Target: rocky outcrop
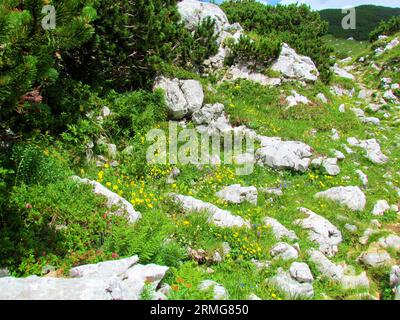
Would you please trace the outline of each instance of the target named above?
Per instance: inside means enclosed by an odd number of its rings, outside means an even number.
[[[248,80],[254,82],[258,83],[265,86],[278,86],[282,82],[280,78],[271,78],[261,73],[250,70],[247,66],[240,64],[234,65],[229,68],[224,76],[223,81],[234,81],[240,79]]]
[[[286,294],[289,299],[297,299],[306,298],[311,299],[314,295],[314,291],[312,283],[308,282],[301,282],[292,276],[290,272],[286,272],[281,268],[279,268],[277,274],[273,278],[267,279],[267,283],[271,284]]]
[[[198,289],[200,291],[205,291],[212,290],[213,294],[213,299],[216,300],[225,300],[229,299],[229,296],[227,290],[220,284],[214,281],[210,280],[204,280],[199,284]]]
[[[145,286],[150,286],[151,290],[155,291],[159,283],[164,277],[169,267],[159,266],[154,264],[146,265],[137,264],[138,260],[137,256],[120,260],[103,262],[96,265],[90,265],[82,266],[72,269],[70,274],[74,278],[57,278],[32,276],[27,278],[11,278],[13,277],[0,278],[0,299],[11,300],[139,300]]]
[[[169,115],[172,119],[179,120],[192,115],[196,111],[200,110],[203,104],[204,98],[204,94],[202,86],[200,82],[196,80],[188,80],[170,79],[163,77],[158,77],[154,84],[154,89],[160,89],[164,90]]]
[[[256,151],[256,159],[258,163],[276,169],[290,169],[303,172],[307,170],[311,162],[310,158],[314,152],[311,147],[304,143],[296,141],[282,141],[282,139],[277,137],[268,137],[260,136],[259,140],[262,147]]]
[[[207,3],[194,0],[184,0],[178,3],[178,10],[186,26],[189,30],[194,31],[197,25],[205,19],[209,17],[215,21],[215,33],[217,36],[217,43],[219,47],[217,54],[211,57],[204,62],[205,66],[212,70],[222,68],[225,60],[229,53],[229,49],[223,44],[227,38],[231,38],[238,40],[243,33],[242,27],[238,24],[230,24],[226,15],[220,7],[212,3]]]
[[[287,243],[283,242],[279,242],[271,248],[270,252],[271,256],[275,259],[289,260],[293,260],[298,258],[298,251],[292,246]]]
[[[208,203],[202,201],[189,196],[180,195],[176,194],[171,194],[172,200],[181,205],[185,211],[192,212],[204,212],[208,213],[210,217],[209,222],[221,227],[242,227],[244,226],[250,228],[250,223],[239,216],[234,215],[230,212],[226,210],[221,209],[212,204]]]
[[[366,154],[365,156],[371,161],[376,164],[383,164],[387,162],[389,160],[387,156],[382,153],[381,148],[377,140],[376,139],[364,140],[359,140],[353,137],[347,139],[347,142],[352,146],[360,147],[361,148],[365,150]]]
[[[365,209],[366,201],[366,197],[359,187],[349,186],[350,187],[345,187],[339,186],[341,187],[335,187],[323,192],[318,193],[314,196],[317,198],[323,198],[331,200],[345,206],[354,211],[361,211]]]
[[[91,185],[93,188],[93,192],[97,195],[104,196],[107,200],[106,204],[109,209],[113,210],[111,214],[122,216],[127,215],[129,222],[133,223],[137,221],[137,220],[141,218],[141,214],[135,210],[131,203],[130,203],[125,199],[121,197],[117,194],[111,191],[107,188],[98,182],[87,179],[82,179],[79,177],[75,176],[71,178],[80,183]]]
[[[329,256],[334,256],[338,251],[338,246],[343,240],[341,232],[331,223],[329,221],[313,212],[305,208],[300,208],[301,212],[306,214],[308,217],[304,219],[300,219],[295,222],[301,226],[301,227],[309,231],[309,239],[319,245],[320,251]]]
[[[269,217],[268,217],[264,219],[264,222],[267,227],[271,227],[273,235],[274,235],[277,240],[280,240],[286,237],[288,239],[294,241],[294,240],[298,240],[298,238],[294,231],[289,230],[284,226],[277,220],[273,218]]]
[[[299,80],[310,81],[315,81],[318,79],[319,73],[313,61],[308,57],[297,54],[295,50],[291,48],[285,43],[283,43],[281,52],[279,57],[276,62],[272,65],[271,69],[275,71],[279,72],[286,78]]]
[[[258,194],[258,190],[254,187],[243,187],[239,184],[235,184],[224,188],[220,191],[216,193],[216,196],[221,199],[230,203],[236,204],[240,204],[244,202],[248,202],[253,204],[257,204]]]

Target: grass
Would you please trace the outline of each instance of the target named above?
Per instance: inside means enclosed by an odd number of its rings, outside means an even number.
[[[234,124],[244,124],[261,134],[269,136],[279,136],[286,140],[300,140],[310,145],[317,155],[331,155],[333,148],[342,151],[348,137],[363,139],[375,138],[380,141],[383,152],[390,156],[390,161],[382,166],[374,164],[364,157],[360,149],[354,148],[355,153],[347,155],[345,160],[340,162],[341,174],[335,177],[328,176],[317,170],[301,173],[274,170],[256,166],[254,172],[247,176],[235,176],[234,166],[206,166],[200,169],[194,166],[179,166],[182,173],[172,185],[164,183],[173,167],[142,165],[140,174],[131,170],[131,162],[137,161],[134,157],[120,157],[120,166],[99,168],[91,164],[83,168],[75,168],[80,175],[99,181],[130,201],[144,216],[134,227],[119,223],[111,226],[112,230],[97,248],[109,256],[112,252],[124,257],[138,253],[143,263],[151,262],[168,265],[172,268],[163,282],[172,285],[171,299],[212,299],[212,292],[198,292],[197,287],[202,280],[209,279],[216,281],[224,286],[232,299],[247,299],[251,292],[266,300],[277,300],[285,298],[284,294],[266,282],[279,268],[288,269],[291,263],[272,259],[269,252],[276,242],[270,230],[262,222],[266,216],[275,218],[298,234],[301,253],[298,261],[309,262],[306,250],[317,246],[308,239],[308,234],[294,222],[303,216],[297,208],[305,207],[328,219],[342,231],[344,240],[339,247],[339,253],[332,260],[337,263],[344,262],[360,271],[366,267],[357,264],[356,259],[367,247],[359,243],[358,239],[373,219],[378,219],[385,227],[398,222],[398,215],[388,214],[383,217],[372,217],[371,210],[378,199],[385,199],[392,204],[398,203],[398,195],[386,182],[400,186],[400,149],[392,141],[399,141],[398,127],[392,126],[391,119],[382,119],[383,126],[364,125],[352,112],[340,113],[337,107],[344,102],[348,107],[357,106],[366,109],[367,102],[353,98],[332,96],[329,87],[320,82],[305,87],[287,83],[278,88],[268,88],[245,81],[215,85],[213,90],[206,90],[206,103],[222,102]],[[221,228],[208,224],[206,215],[199,213],[187,213],[169,201],[169,192],[181,193],[209,202],[251,221],[251,229]],[[331,187],[343,185],[362,185],[356,173],[357,168],[368,174],[370,183],[364,190],[368,200],[366,209],[361,212],[354,212],[329,201],[314,199],[315,194]],[[218,199],[215,193],[224,187],[238,182],[245,186],[268,187],[284,186],[282,197],[260,195],[257,205],[246,204],[232,205]],[[337,284],[322,277],[310,262],[314,277],[315,298],[352,299],[367,290],[346,291]],[[229,244],[232,250],[220,264],[199,264],[189,258],[186,252],[187,247],[204,250],[210,255],[221,248],[224,242]],[[383,293],[384,298],[391,298],[387,282],[388,271],[366,269],[372,283],[370,294]],[[339,57],[358,56],[367,49],[367,44],[354,41],[328,39],[337,48]],[[294,89],[312,101],[311,105],[285,109],[285,97]],[[360,66],[360,80],[377,89],[380,76],[371,73],[367,66]],[[379,64],[391,63],[399,53],[398,49],[392,53],[385,54],[377,59]],[[258,271],[251,260],[272,261],[270,268]],[[356,224],[359,230],[354,234],[343,228],[346,223]],[[332,127],[340,132],[341,139],[335,142],[330,138]],[[314,98],[319,92],[323,92],[329,101],[326,105]],[[341,81],[341,85],[348,87],[357,86],[357,82]],[[398,79],[394,71],[384,71],[385,75]],[[206,78],[201,80],[204,86],[211,85]],[[399,253],[392,253],[393,257],[399,262]],[[388,105],[387,109],[394,113],[394,105]],[[158,127],[165,128],[167,123],[157,123]],[[149,292],[144,292],[143,299],[149,299]],[[171,74],[177,71],[169,68]],[[316,134],[310,133],[316,129]]]

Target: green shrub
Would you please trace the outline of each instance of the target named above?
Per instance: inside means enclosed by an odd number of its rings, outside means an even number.
[[[45,185],[66,177],[71,173],[68,168],[66,160],[58,153],[55,150],[41,147],[32,143],[21,143],[16,145],[13,147],[12,158],[15,169],[15,184],[29,184],[27,185],[40,184]]]
[[[66,0],[56,4],[57,19],[56,30],[44,30],[41,26],[43,2],[34,0],[21,1],[11,0],[1,1],[0,9],[0,103],[2,107],[0,111],[0,130],[9,128],[21,130],[21,125],[26,123],[31,128],[40,127],[51,120],[52,106],[46,101],[46,97],[43,92],[47,87],[56,83],[64,64],[59,58],[59,52],[69,49],[75,49],[91,37],[93,30],[90,24],[95,15],[88,4],[93,1]]]
[[[370,33],[370,41],[372,42],[377,40],[380,34],[381,35],[385,35],[389,36],[394,34],[400,31],[400,15],[396,16],[394,16],[387,21],[381,21],[379,25]]]
[[[92,39],[77,50],[71,50],[65,53],[63,57],[68,63],[68,71],[74,78],[97,87],[103,87],[121,92],[133,90],[150,86],[160,64],[164,62],[172,62],[179,63],[185,66],[199,66],[202,61],[217,50],[214,32],[214,22],[208,19],[202,22],[193,33],[186,29],[180,18],[176,5],[177,0],[157,0],[139,1],[121,0],[114,3],[107,0],[101,0],[96,3],[98,18],[94,23],[95,35]]]
[[[59,257],[53,261],[58,267],[63,263],[68,263],[67,259],[72,259],[74,255],[83,254],[92,250],[98,250],[112,230],[113,225],[126,224],[124,219],[116,217],[104,218],[107,211],[105,204],[105,199],[95,195],[88,186],[78,184],[70,179],[61,179],[45,186],[41,185],[28,186],[24,184],[14,188],[11,195],[8,209],[3,218],[2,232],[0,234],[0,260],[17,272],[25,274],[38,272],[33,266],[41,261],[54,260],[54,256]],[[30,267],[24,270],[17,271],[20,263],[27,263]]]
[[[333,52],[333,48],[324,42],[322,36],[326,34],[328,28],[328,24],[320,19],[318,12],[311,10],[309,6],[293,4],[285,6],[281,5],[273,6],[269,5],[265,5],[254,0],[230,0],[221,5],[231,22],[238,22],[248,31],[254,32],[264,39],[256,39],[255,43],[251,43],[248,39],[242,39],[236,47],[234,45],[234,53],[241,57],[252,57],[258,54],[259,58],[255,57],[257,62],[261,61],[265,58],[267,65],[279,53],[277,47],[278,43],[286,42],[300,54],[309,56],[316,64],[321,74],[321,79],[326,82],[330,80],[331,76],[331,67],[334,62],[330,60],[330,56]]]

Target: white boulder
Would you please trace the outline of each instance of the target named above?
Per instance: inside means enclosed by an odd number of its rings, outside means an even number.
[[[323,192],[318,193],[314,196],[317,198],[325,198],[339,203],[339,204],[347,206],[350,209],[354,211],[361,211],[365,209],[366,201],[366,197],[359,187],[349,186],[350,187],[345,187],[339,186],[341,187],[335,187]]]

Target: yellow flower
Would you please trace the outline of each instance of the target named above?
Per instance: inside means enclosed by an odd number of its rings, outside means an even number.
[[[182,223],[186,226],[190,225],[190,222],[186,220]]]
[[[106,185],[107,187],[111,187],[112,184],[109,182],[107,182]]]
[[[117,185],[114,185],[113,187],[113,191],[114,189],[115,191],[119,189]]]
[[[104,164],[105,169],[106,168],[109,168],[110,167],[109,164],[105,163],[107,164]]]

